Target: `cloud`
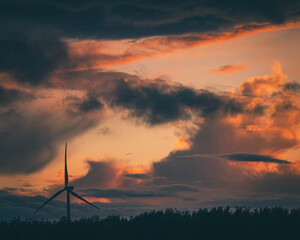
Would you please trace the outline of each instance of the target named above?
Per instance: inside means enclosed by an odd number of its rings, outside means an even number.
[[[123,176],[136,179],[145,179],[149,178],[149,175],[145,174],[126,174]]]
[[[268,192],[278,194],[284,194],[299,195],[300,189],[300,176],[299,172],[297,173],[290,171],[286,171],[277,173],[270,172],[272,173],[267,173],[261,177],[249,182],[248,189],[258,192]]]
[[[231,175],[232,180],[236,179],[239,175],[239,173],[234,173],[229,166],[227,162],[223,160],[216,157],[207,155],[199,156],[192,156],[188,155],[190,151],[186,151],[174,152],[164,159],[160,161],[153,164],[153,176],[162,178],[168,183],[178,183],[191,184],[204,187],[210,188],[214,188],[223,186],[227,185],[229,180],[228,176]]]
[[[189,144],[191,154],[224,154],[243,153],[269,155],[274,156],[299,145],[299,138],[297,131],[299,125],[297,121],[300,113],[295,103],[299,101],[299,96],[294,89],[297,83],[289,82],[282,72],[279,64],[275,64],[274,72],[271,76],[256,77],[245,80],[233,93],[216,93],[206,90],[193,88],[161,80],[146,80],[140,79],[136,76],[126,75],[124,79],[117,78],[124,76],[120,73],[116,74],[111,73],[95,72],[89,77],[93,80],[89,88],[94,89],[94,94],[106,105],[118,110],[128,110],[130,116],[151,126],[168,123],[173,123],[179,120],[195,121],[199,130],[193,132],[186,140]]]
[[[92,94],[95,98],[98,95],[111,91],[115,86],[116,82],[120,81],[120,79],[126,79],[134,81],[141,80],[138,76],[133,75],[123,72],[107,71],[95,70],[91,69],[89,70],[73,71],[59,72],[53,75],[52,78],[51,85],[53,88],[60,89],[70,90],[85,91]]]
[[[212,154],[227,154],[245,152],[256,154],[277,154],[288,150],[298,145],[299,141],[296,136],[284,136],[285,129],[274,129],[265,127],[258,131],[249,131],[243,122],[231,122],[230,119],[206,119],[204,123],[202,124],[200,129],[192,138],[191,153]]]
[[[83,196],[101,199],[108,199],[114,203],[128,202],[130,198],[145,204],[146,199],[152,199],[153,206],[161,206],[167,202],[169,203],[182,205],[185,200],[192,204],[197,204],[200,199],[207,201],[209,199],[214,201],[220,197],[225,198],[227,202],[247,201],[259,202],[264,199],[273,199],[273,201],[280,201],[280,198],[285,196],[280,194],[293,194],[297,193],[297,187],[293,186],[292,181],[298,181],[299,176],[297,167],[289,164],[280,164],[277,169],[272,172],[265,167],[265,171],[257,172],[245,172],[247,162],[238,162],[238,165],[234,165],[218,156],[208,155],[186,155],[190,153],[187,150],[179,152],[174,152],[164,159],[153,164],[153,169],[146,174],[152,177],[142,178],[136,178],[143,182],[133,182],[129,185],[124,184],[124,175],[118,175],[117,180],[114,176],[115,181],[114,188],[108,188],[113,184],[107,184],[104,180],[104,184],[92,187],[89,187],[87,183],[78,190]],[[103,170],[91,165],[93,168],[94,181],[101,177]],[[264,194],[256,196],[256,191]],[[74,181],[75,188],[78,185]],[[280,181],[280,185],[275,183]],[[104,163],[95,163],[101,165]],[[255,165],[255,162],[250,163]],[[79,183],[82,180],[78,179]]]
[[[85,187],[102,187],[102,188],[114,186],[115,182],[117,181],[119,169],[116,167],[112,161],[102,161],[98,162],[92,161],[87,161],[88,165],[89,165],[89,169],[86,175],[81,178],[77,179],[73,181],[72,182],[73,185],[80,188]]]
[[[107,198],[117,198],[121,199],[134,198],[153,198],[168,197],[170,196],[166,193],[160,192],[160,193],[153,191],[145,191],[127,190],[113,189],[101,190],[103,189],[93,188],[95,189],[91,189],[81,190],[81,191],[84,195],[88,197]]]
[[[242,71],[246,69],[248,67],[244,65],[240,65],[230,64],[228,65],[224,65],[218,68],[211,71],[211,73],[215,74],[228,73],[233,73],[237,71]]]
[[[187,140],[193,153],[227,154],[238,153],[246,153],[270,155],[274,156],[299,145],[299,137],[297,133],[299,110],[295,103],[300,100],[296,90],[291,91],[291,86],[296,87],[297,83],[289,82],[280,70],[280,66],[276,65],[274,72],[271,76],[256,77],[245,80],[236,91],[229,93],[217,93],[206,90],[193,88],[161,80],[145,80],[133,75],[119,73],[90,71],[79,72],[79,75],[87,73],[83,88],[93,89],[96,97],[104,104],[116,110],[124,110],[130,112],[128,116],[134,118],[151,126],[168,123],[174,123],[180,120],[196,121],[199,131],[194,131]],[[68,76],[64,83],[73,80],[75,89],[80,89],[81,83],[72,72],[72,77]]]
[[[191,152],[195,153],[220,154],[245,153],[275,155],[286,151],[299,145],[300,141],[300,137],[297,133],[299,128],[299,123],[297,119],[300,113],[298,107],[294,104],[299,101],[299,95],[295,92],[287,90],[285,87],[288,81],[281,71],[280,65],[276,64],[273,75],[248,79],[240,86],[232,96],[242,100],[244,109],[235,115],[227,115],[223,116],[219,115],[212,117],[206,118],[203,124],[202,123],[199,130],[191,139]]]
[[[126,164],[114,159],[101,159],[103,160],[95,161],[87,160],[88,166],[88,172],[83,176],[76,179],[72,181],[72,185],[76,188],[84,189],[85,188],[98,188],[103,190],[108,189],[120,189],[131,190],[132,186],[134,190],[136,190],[144,186],[147,182],[151,181],[151,173],[141,168],[141,173],[132,173],[131,168],[126,165]]]
[[[50,36],[30,37],[23,35],[9,35],[4,37],[0,37],[0,51],[3,56],[0,61],[0,71],[9,73],[21,83],[28,83],[33,85],[37,85],[46,79],[49,75],[53,71],[68,58],[67,47],[65,43],[54,37]]]
[[[83,190],[80,190],[84,195],[88,197],[105,198],[111,199],[112,198],[124,199],[133,198],[160,198],[175,197],[179,195],[177,194],[184,193],[197,193],[198,189],[195,187],[186,185],[182,185],[178,184],[174,185],[170,184],[172,185],[162,186],[151,186],[149,190],[148,188],[147,191],[144,187],[140,187],[138,188],[133,190],[111,189],[105,189],[105,190],[97,188],[91,188]]]
[[[94,69],[107,67],[132,62],[147,57],[172,51],[178,49],[192,47],[211,42],[228,40],[256,32],[274,30],[298,26],[299,18],[295,9],[300,9],[296,1],[282,4],[278,2],[275,6],[268,9],[272,14],[261,13],[259,4],[250,4],[245,10],[244,5],[229,2],[225,7],[218,1],[203,3],[192,1],[178,3],[171,7],[157,3],[147,4],[133,1],[129,3],[118,2],[101,4],[96,1],[90,1],[86,3],[79,1],[75,4],[62,3],[50,1],[31,1],[25,3],[21,1],[3,1],[1,9],[5,24],[0,35],[0,41],[3,53],[7,56],[5,61],[0,62],[0,71],[8,72],[21,82],[37,85],[46,79],[53,72]],[[240,69],[244,66],[231,66],[231,71]],[[275,20],[274,16],[281,16],[281,20]],[[15,10],[19,11],[18,17],[15,16]]]
[[[220,112],[224,114],[232,113],[233,114],[238,113],[242,107],[239,102],[238,102],[233,99],[228,99],[224,96],[218,96],[217,94],[204,90],[196,90],[180,85],[172,85],[160,80],[153,81],[149,82],[139,83],[132,81],[126,81],[122,80],[116,82],[116,86],[107,98],[108,102],[111,106],[121,107],[131,111],[132,116],[143,119],[147,123],[151,125],[160,124],[180,120],[189,119],[191,114],[198,114],[205,117]]]
[[[197,187],[183,184],[170,183],[166,184],[154,184],[152,172],[148,171],[143,171],[146,173],[134,173],[130,174],[131,169],[114,160],[98,161],[88,161],[89,169],[86,175],[75,180],[71,184],[86,197],[113,199],[123,199],[134,198],[138,199],[143,198],[157,198],[176,197],[186,193],[194,193],[198,192]]]
[[[236,163],[232,164],[229,161],[223,160],[217,156],[205,154],[200,154],[188,155],[189,151],[185,150],[180,152],[174,152],[164,159],[153,164],[153,171],[154,179],[153,184],[163,184],[167,185],[174,184],[184,184],[209,190],[206,197],[213,199],[218,198],[217,190],[223,197],[232,195],[233,199],[257,199],[272,198],[276,201],[285,194],[289,194],[293,195],[299,193],[299,183],[300,176],[298,163],[288,164],[289,162],[267,156],[251,155],[252,158],[244,158],[240,160],[240,154],[232,154]],[[279,163],[273,168],[268,168],[266,163]],[[199,199],[200,195],[188,194],[189,197],[195,197]],[[259,192],[261,196],[254,196]],[[258,165],[259,161],[264,165]],[[245,154],[242,156],[249,156],[249,154]]]
[[[184,2],[176,4],[172,8],[156,3],[150,5],[134,1],[126,4],[120,2],[101,4],[95,1],[90,1],[86,3],[79,1],[75,4],[63,4],[56,1],[31,1],[26,3],[19,1],[3,1],[1,9],[5,24],[0,35],[0,50],[6,56],[4,61],[0,62],[0,71],[12,74],[18,81],[38,85],[57,69],[61,71],[82,70],[102,68],[135,61],[146,57],[164,53],[183,48],[192,47],[211,42],[228,40],[252,33],[296,26],[298,17],[294,9],[300,9],[296,1],[283,4],[278,2],[275,7],[269,8],[268,12],[275,12],[273,16],[284,16],[280,21],[260,12],[261,6],[254,4],[245,9],[243,5],[237,5],[229,2],[225,7],[217,1],[210,3],[197,3],[193,1]],[[230,71],[239,70],[246,66],[228,66],[224,70]],[[16,8],[20,12],[16,18],[15,14]],[[242,15],[238,8],[244,11]]]
[[[222,156],[228,159],[233,161],[250,162],[259,162],[272,163],[287,164],[291,163],[290,161],[273,158],[273,157],[268,155],[250,154],[242,153],[238,153],[236,154]]]
[[[110,128],[106,126],[107,127],[103,127],[97,130],[97,134],[104,135],[108,135],[113,134],[113,132]]]
[[[252,33],[293,27],[297,26],[297,16],[287,15],[286,12],[293,12],[297,7],[296,3],[283,4],[282,8],[278,8],[276,14],[283,12],[285,17],[282,21],[266,18],[266,14],[259,16],[250,11],[241,16],[234,5],[229,4],[236,12],[236,17],[231,11],[227,12],[223,6],[219,10],[219,3],[215,2],[214,5],[192,2],[178,4],[171,9],[155,3],[151,6],[137,2],[129,4],[117,3],[100,4],[96,2],[72,4],[61,4],[56,1],[31,2],[5,1],[2,6],[5,25],[0,35],[0,49],[6,57],[4,61],[0,62],[0,71],[9,73],[20,82],[38,85],[46,79],[54,72],[103,68],[131,62],[147,57],[172,51],[178,49],[192,47],[211,42],[228,40]],[[242,70],[243,66],[230,66],[231,71]],[[18,9],[20,14],[16,17],[13,9]],[[274,11],[271,7],[268,11]],[[242,21],[242,17],[246,18]]]
[[[2,129],[0,132],[0,174],[27,174],[39,171],[41,169],[54,159],[57,153],[57,149],[67,140],[76,136],[90,128],[95,126],[99,121],[98,119],[87,117],[89,116],[70,116],[66,115],[60,116],[56,116],[52,114],[43,112],[36,115],[32,115],[28,111],[26,115],[15,110],[11,109],[2,113],[0,119],[0,128]]]
[[[86,112],[97,110],[102,108],[103,106],[103,104],[96,98],[92,96],[90,96],[82,102],[79,107],[81,111]]]
[[[33,185],[29,184],[23,184],[22,187],[33,187]]]
[[[290,83],[286,83],[284,86],[284,90],[288,90],[296,92],[300,92],[300,84],[296,82],[288,82]]]
[[[298,19],[299,5],[296,0],[285,2],[279,1],[275,1],[263,3],[256,1],[249,3],[238,3],[235,1],[227,1],[225,4],[220,1],[204,1],[198,2],[191,0],[176,2],[176,4],[168,4],[156,1],[150,4],[145,2],[135,1],[124,2],[120,1],[101,3],[97,1],[77,1],[71,4],[65,1],[59,2],[55,0],[41,1],[33,1],[27,2],[16,0],[14,1],[2,1],[0,14],[3,15],[3,22],[7,22],[2,27],[2,33],[23,31],[32,34],[37,32],[44,33],[59,33],[63,38],[114,39],[119,39],[138,38],[150,36],[177,34],[218,31],[230,28],[236,25],[247,23],[263,23],[280,24]],[[19,13],[16,17],[15,11]]]
[[[144,58],[171,52],[175,50],[196,47],[205,44],[216,42],[232,40],[243,36],[256,33],[296,27],[299,27],[299,23],[289,23],[281,25],[273,25],[269,23],[249,23],[247,24],[236,25],[231,29],[214,32],[204,33],[199,33],[195,32],[178,35],[156,36],[136,39],[116,40],[103,40],[99,39],[91,40],[82,40],[72,41],[68,43],[69,49],[70,61],[63,67],[69,71],[74,70],[79,70],[96,69],[134,62]]]
[[[159,187],[159,190],[165,192],[177,193],[178,192],[194,192],[194,193],[199,191],[200,190],[196,187],[190,185],[176,184],[169,184],[171,185],[163,186]]]
[[[281,193],[294,193],[298,190],[290,186],[292,179],[298,179],[299,173],[297,164],[278,158],[275,157],[300,145],[298,117],[300,113],[294,102],[299,102],[299,96],[293,87],[285,87],[290,83],[282,73],[280,66],[277,62],[274,66],[274,72],[272,76],[257,77],[246,80],[230,97],[237,99],[242,102],[242,110],[234,114],[223,115],[219,114],[206,116],[203,122],[199,123],[199,128],[189,137],[190,149],[173,151],[165,158],[160,161],[153,163],[153,175],[158,183],[181,183],[213,189],[222,189],[226,192],[231,191],[242,191],[255,192],[257,188],[264,192]],[[282,185],[276,192],[276,182],[282,180]],[[268,167],[267,163],[279,163],[273,167]],[[225,161],[223,157],[233,161]],[[258,105],[261,110],[257,111]],[[289,190],[283,191],[284,187]]]
[[[6,106],[12,103],[16,102],[20,100],[27,101],[25,100],[30,100],[34,99],[34,95],[30,93],[21,90],[15,89],[7,89],[0,86],[0,105],[2,106]]]
[[[70,102],[71,107],[75,107],[75,111],[86,113],[93,112],[97,110],[101,110],[102,109],[104,105],[103,104],[97,97],[90,93],[88,93],[85,97],[81,98],[72,96],[67,97],[65,100]]]
[[[6,141],[2,143],[3,148],[2,159],[12,156],[12,161],[2,160],[2,172],[11,173],[30,173],[40,169],[53,159],[56,153],[57,143],[63,141],[67,138],[76,136],[99,123],[99,114],[89,114],[96,110],[102,109],[104,104],[117,110],[121,109],[129,111],[129,116],[142,121],[151,126],[183,120],[196,121],[197,129],[186,139],[189,143],[189,155],[196,154],[216,154],[227,155],[239,153],[258,154],[275,156],[299,145],[299,138],[297,134],[299,110],[295,104],[300,99],[296,91],[290,91],[289,82],[278,67],[272,76],[258,77],[246,80],[234,93],[215,93],[205,90],[199,90],[161,80],[143,80],[129,74],[90,71],[78,72],[79,76],[71,74],[62,73],[67,88],[68,81],[74,80],[74,89],[79,90],[82,85],[80,81],[85,73],[89,76],[84,83],[84,90],[71,101],[67,103],[67,107],[74,106],[78,109],[71,114],[63,114],[56,117],[50,112],[32,115],[30,111],[24,115],[22,104],[17,106],[16,110],[8,110],[2,111],[1,124],[6,131],[1,131],[2,137],[6,136]],[[13,169],[14,162],[22,163],[22,161],[28,163],[24,169],[19,168]],[[27,139],[33,139],[32,149],[26,145]],[[14,129],[18,129],[22,133],[21,138]],[[121,76],[129,77],[123,80],[117,78]],[[38,135],[36,129],[44,133]],[[13,149],[20,149],[18,154]]]

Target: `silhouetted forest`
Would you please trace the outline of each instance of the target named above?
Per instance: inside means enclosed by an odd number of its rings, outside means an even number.
[[[192,212],[186,211],[179,211],[175,209],[167,209],[163,211],[150,211],[128,219],[117,216],[110,216],[101,220],[98,216],[73,220],[69,223],[65,217],[57,221],[27,219],[23,221],[16,219],[6,222],[4,221],[0,222],[0,229],[1,239],[47,239],[51,240],[62,239],[88,239],[115,240],[128,239],[132,240],[136,239],[140,240],[195,239],[237,239],[241,240],[254,239],[274,240],[279,239],[300,239],[300,209],[285,209],[280,207],[272,208],[262,208],[254,209],[238,207],[234,209],[218,207],[210,210],[204,209],[200,209]]]

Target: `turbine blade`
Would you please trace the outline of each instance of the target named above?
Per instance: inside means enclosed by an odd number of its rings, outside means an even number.
[[[75,197],[76,197],[81,200],[85,202],[95,208],[100,209],[94,205],[83,198],[74,192],[72,191],[70,191],[71,194]]]
[[[33,213],[35,214],[37,212],[44,206],[49,202],[55,198],[59,195],[64,191],[66,190],[64,189],[61,190],[56,193],[50,198],[42,205]]]
[[[68,178],[67,163],[67,143],[66,141],[65,148],[65,186],[67,186],[68,182]]]

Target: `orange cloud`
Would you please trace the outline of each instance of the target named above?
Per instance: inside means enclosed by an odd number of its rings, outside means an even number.
[[[244,36],[261,32],[281,30],[281,29],[298,28],[300,27],[300,22],[292,22],[280,25],[273,25],[270,23],[254,23],[235,26],[231,31],[205,34],[190,34],[148,37],[136,40],[129,39],[127,40],[103,41],[92,40],[76,41],[68,40],[70,58],[71,62],[65,65],[62,71],[69,70],[81,70],[103,68],[137,61],[147,57],[167,53],[179,49],[190,48],[199,46],[205,44],[235,39]],[[241,66],[235,66],[240,68],[234,70],[236,71],[241,70]]]
[[[292,149],[295,149],[300,146],[300,110],[299,106],[300,100],[300,92],[297,83],[291,83],[283,73],[279,62],[275,62],[273,69],[273,74],[269,76],[256,77],[245,80],[236,91],[227,95],[239,101],[243,104],[243,111],[234,114],[220,115],[205,118],[204,122],[199,125],[199,130],[189,139],[191,143],[190,149],[184,151],[180,150],[175,153],[170,154],[169,158],[174,158],[174,156],[198,156],[198,158],[236,153],[239,154],[247,154],[268,155],[282,160],[282,154]],[[288,176],[291,171],[295,175],[299,175],[299,164],[294,161],[286,166],[280,166],[284,164],[257,162],[229,162],[223,167],[232,171],[231,176],[238,173],[251,178],[261,177],[269,173],[275,174],[279,174]],[[177,160],[171,159],[168,165],[175,167]],[[192,164],[198,164],[196,157],[195,159]],[[161,165],[165,169],[169,168]],[[186,173],[187,177],[190,175]]]
[[[245,65],[240,65],[230,64],[228,65],[224,65],[220,67],[217,69],[212,70],[211,73],[214,74],[218,74],[227,73],[225,74],[233,73],[237,71],[242,71],[246,69],[248,67]]]
[[[184,138],[180,136],[176,142],[174,144],[174,149],[176,150],[180,150],[189,149],[191,144],[191,142],[187,139]]]
[[[300,110],[297,104],[300,102],[300,97],[299,92],[288,89],[286,87],[289,82],[286,77],[282,72],[281,67],[279,62],[275,62],[272,76],[255,77],[246,80],[239,88],[236,92],[246,104],[246,109],[248,109],[245,114],[242,114],[237,117],[229,117],[231,124],[234,123],[236,128],[244,129],[242,135],[260,136],[264,138],[266,147],[269,143],[273,143],[269,147],[264,149],[259,153],[263,153],[277,155],[282,153],[291,148],[294,148],[300,145]]]

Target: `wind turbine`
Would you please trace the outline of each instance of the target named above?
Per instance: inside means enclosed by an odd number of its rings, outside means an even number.
[[[67,142],[65,145],[65,187],[61,190],[56,193],[50,198],[34,212],[34,214],[37,212],[44,206],[52,200],[58,196],[65,191],[67,191],[67,218],[69,222],[70,220],[70,194],[71,194],[75,197],[85,202],[91,206],[95,208],[100,209],[94,205],[83,198],[71,190],[75,189],[74,188],[73,186],[68,186],[68,180],[67,161]]]

